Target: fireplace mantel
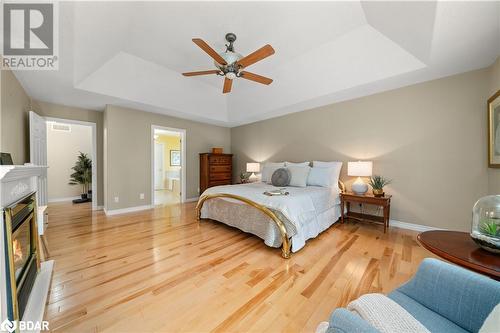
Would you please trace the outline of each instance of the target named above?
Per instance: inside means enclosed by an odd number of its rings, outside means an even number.
[[[36,181],[38,176],[41,176],[43,171],[48,167],[44,166],[23,165],[0,165],[0,183],[1,188],[0,195],[0,207],[4,207],[30,193],[36,191],[37,187]]]
[[[37,191],[38,179],[46,170],[47,166],[21,165],[0,165],[0,265],[0,322],[7,318],[7,296],[5,276],[6,259],[4,253],[4,241],[5,234],[4,226],[3,215],[4,208],[33,192]],[[39,321],[43,319],[45,304],[51,279],[54,260],[42,262],[40,271],[37,276],[22,320]],[[43,223],[39,227],[40,234],[43,234]],[[44,207],[39,207],[38,214],[42,208]]]

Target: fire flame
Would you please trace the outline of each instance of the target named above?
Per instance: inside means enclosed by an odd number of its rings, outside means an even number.
[[[13,241],[13,245],[14,259],[16,261],[22,261],[23,259],[23,253],[21,245],[21,244],[17,239]]]

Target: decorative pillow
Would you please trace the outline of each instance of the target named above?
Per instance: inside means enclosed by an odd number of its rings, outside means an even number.
[[[331,167],[312,167],[308,176],[307,183],[308,187],[309,186],[333,187],[331,186],[338,183],[331,183],[335,180],[334,173],[336,172],[335,168]]]
[[[313,161],[313,167],[324,168],[334,168],[334,172],[332,173],[331,186],[338,186],[338,182],[340,177],[341,168],[343,163],[339,161],[326,162],[318,161]]]
[[[286,167],[291,166],[310,166],[310,162],[308,161],[295,163],[293,162],[287,162],[289,161],[285,162],[285,165]]]
[[[284,187],[290,185],[291,175],[290,171],[286,168],[280,168],[276,170],[275,170],[272,175],[271,180],[272,185],[278,187]]]
[[[271,183],[271,178],[274,171],[285,166],[285,162],[275,163],[268,162],[264,164],[261,175],[261,181],[267,183]]]
[[[308,166],[290,166],[286,168],[291,172],[291,177],[289,186],[302,187],[306,187],[307,185],[307,179],[311,168]]]

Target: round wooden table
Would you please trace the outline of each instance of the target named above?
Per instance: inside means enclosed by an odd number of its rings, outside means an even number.
[[[479,247],[471,238],[469,233],[453,231],[442,231],[427,231],[419,234],[417,237],[418,242],[425,248],[431,252],[451,262],[495,279],[500,281],[500,254],[495,254],[487,251]]]

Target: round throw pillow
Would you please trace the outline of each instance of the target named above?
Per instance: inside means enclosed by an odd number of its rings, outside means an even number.
[[[271,179],[271,182],[273,186],[280,187],[288,186],[290,183],[291,178],[291,174],[289,170],[286,168],[279,168],[273,172]]]

